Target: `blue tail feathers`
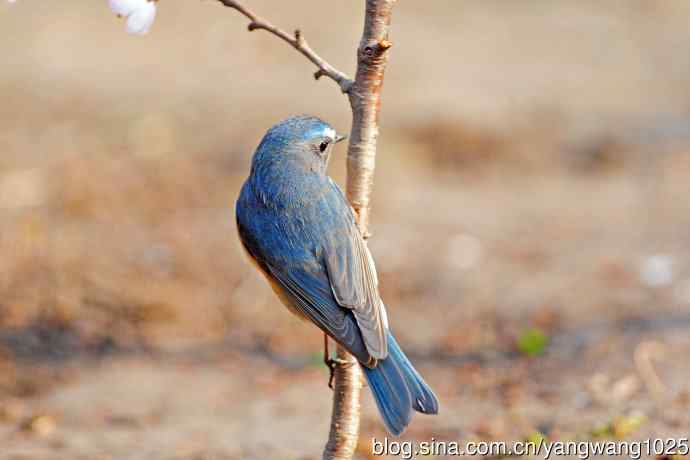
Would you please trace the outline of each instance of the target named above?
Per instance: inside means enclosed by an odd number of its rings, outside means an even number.
[[[438,410],[438,402],[437,398],[418,372],[414,368],[396,342],[392,334],[388,331],[388,357],[377,364],[373,369],[362,366],[380,412],[389,431],[396,436],[401,434],[410,422],[412,410],[428,414],[436,414]]]

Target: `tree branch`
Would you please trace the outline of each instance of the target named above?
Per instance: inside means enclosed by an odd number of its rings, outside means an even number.
[[[361,233],[366,239],[369,235],[368,226],[369,203],[372,190],[378,132],[378,117],[380,106],[380,96],[387,59],[387,51],[391,46],[388,36],[392,10],[395,0],[366,0],[365,22],[362,36],[357,52],[358,61],[355,81],[347,92],[352,110],[353,117],[347,156],[347,196],[357,215],[357,223]],[[342,347],[338,345],[335,375],[335,389],[329,437],[323,456],[323,460],[352,460],[358,442],[360,413],[360,391],[362,384],[362,371],[356,360]]]
[[[335,372],[335,384],[329,438],[323,454],[322,460],[351,460],[357,447],[360,422],[360,391],[362,387],[362,370],[356,359],[345,350],[342,346],[338,345]]]
[[[314,78],[317,80],[323,76],[330,78],[338,84],[342,92],[347,94],[354,83],[346,74],[338,70],[318,55],[309,45],[300,30],[296,29],[294,34],[289,34],[258,15],[238,1],[232,0],[217,0],[222,4],[227,7],[234,9],[250,20],[248,27],[248,31],[260,30],[264,30],[278,37],[289,44],[314,64],[318,69],[314,74]]]
[[[373,180],[375,165],[376,146],[378,134],[378,118],[380,107],[380,96],[387,59],[387,50],[393,45],[388,39],[392,10],[396,0],[366,0],[366,7],[364,31],[357,51],[358,63],[355,81],[348,94],[353,114],[353,119],[347,157],[347,195],[358,217],[358,225],[363,236],[368,239],[369,204],[373,186]]]

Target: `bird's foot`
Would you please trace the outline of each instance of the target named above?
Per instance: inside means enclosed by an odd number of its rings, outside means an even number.
[[[341,365],[350,364],[348,361],[337,358],[333,358],[328,357],[324,361],[326,365],[329,369],[329,376],[328,387],[333,390],[334,388],[335,370],[337,365]]]

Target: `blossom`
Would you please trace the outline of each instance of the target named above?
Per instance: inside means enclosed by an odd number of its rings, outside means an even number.
[[[127,31],[132,34],[142,35],[147,33],[154,21],[156,13],[156,7],[155,0],[108,0],[111,10],[119,16],[127,18]]]

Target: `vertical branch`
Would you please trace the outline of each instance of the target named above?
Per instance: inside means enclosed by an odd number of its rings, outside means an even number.
[[[369,235],[368,228],[369,203],[372,190],[378,132],[378,118],[380,107],[380,96],[387,59],[387,51],[391,46],[388,36],[392,10],[395,0],[366,0],[366,7],[364,31],[357,52],[358,64],[354,83],[348,93],[353,115],[353,119],[347,157],[347,195],[357,215],[359,228],[366,239]]]
[[[330,431],[329,438],[323,454],[323,460],[350,460],[353,456],[357,446],[360,421],[360,392],[362,385],[362,370],[357,360],[338,344],[335,371],[335,381]]]
[[[356,213],[358,226],[364,238],[369,236],[368,226],[369,204],[372,190],[378,132],[378,116],[380,108],[380,96],[387,59],[387,51],[391,46],[388,37],[392,8],[396,0],[366,0],[364,31],[357,52],[357,70],[354,83],[347,90],[353,116],[347,159],[347,196]],[[335,389],[329,439],[323,455],[324,460],[344,460],[352,458],[358,442],[360,411],[360,391],[362,384],[362,371],[356,360],[343,348],[338,345],[335,375]]]

